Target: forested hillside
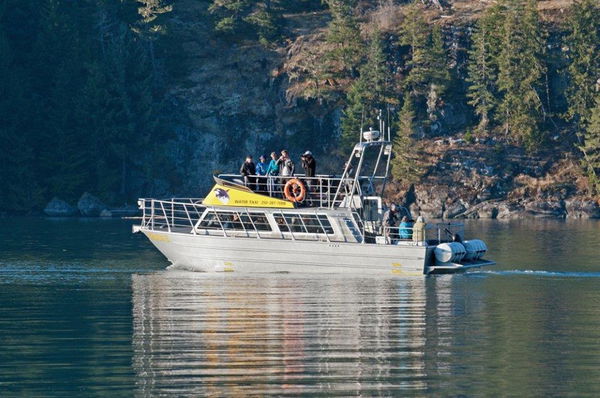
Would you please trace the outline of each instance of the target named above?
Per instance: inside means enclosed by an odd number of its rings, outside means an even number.
[[[580,212],[598,214],[593,201],[600,191],[600,14],[596,0],[519,0],[477,1],[309,0],[123,0],[4,0],[0,6],[0,210],[25,213],[39,210],[55,195],[73,203],[87,191],[114,205],[133,202],[138,196],[201,195],[214,172],[234,170],[246,153],[258,154],[289,147],[292,153],[310,149],[317,154],[323,172],[337,172],[361,126],[375,125],[380,112],[395,127],[392,198],[396,194],[416,211],[432,216],[499,216],[520,211],[558,216]]]

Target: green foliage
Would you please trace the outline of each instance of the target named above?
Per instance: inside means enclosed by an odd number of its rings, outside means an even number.
[[[138,27],[143,27],[142,31],[147,35],[151,35],[160,33],[164,33],[166,28],[163,20],[167,14],[173,11],[173,5],[167,0],[136,0],[136,2],[140,4],[138,8],[138,12],[141,17],[137,24]]]
[[[467,95],[469,105],[473,106],[475,113],[479,118],[479,122],[478,129],[484,133],[487,129],[494,110],[498,105],[496,80],[498,71],[497,62],[497,50],[499,47],[493,45],[498,43],[498,37],[494,22],[498,21],[497,13],[493,10],[489,11],[478,21],[476,29],[472,36],[473,43],[469,52],[468,75],[466,81],[469,85]]]
[[[585,170],[588,176],[591,194],[600,195],[600,94],[596,94],[596,103],[589,113],[589,123],[587,123],[585,131],[583,135],[583,144],[579,146],[584,156],[583,161]]]
[[[351,86],[347,94],[347,106],[343,113],[341,144],[342,152],[348,152],[356,142],[361,132],[361,127],[365,128],[378,126],[377,117],[393,100],[391,91],[390,74],[383,46],[383,41],[380,33],[376,31],[371,39],[367,54],[367,61],[360,69],[360,76]]]
[[[0,101],[0,183],[3,187],[0,197],[0,209],[25,212],[43,207],[51,197],[57,196],[73,202],[85,191],[93,192],[112,203],[135,199],[140,193],[140,182],[150,187],[157,176],[154,165],[162,158],[157,144],[164,135],[157,117],[161,105],[160,94],[156,89],[156,70],[148,42],[159,42],[159,36],[151,38],[132,33],[131,27],[138,25],[136,10],[131,8],[131,3],[86,0],[74,3],[61,0],[35,1],[37,7],[31,7],[32,0],[15,3],[0,16],[0,85],[3,95]],[[35,22],[29,29],[28,41],[33,42],[29,47],[23,45],[25,36],[3,34],[5,23],[20,25],[10,17],[19,15]],[[148,14],[142,17],[149,23],[159,23],[159,17]],[[154,6],[163,2],[143,2]],[[19,57],[12,56],[17,47]]]
[[[359,64],[364,56],[364,46],[360,34],[360,30],[354,12],[355,0],[324,0],[328,5],[332,15],[332,19],[328,27],[326,38],[329,48],[325,56],[325,60],[328,65],[329,74],[334,77],[356,77]]]
[[[568,62],[567,70],[569,81],[567,89],[568,105],[567,117],[575,122],[576,126],[580,130],[584,129],[591,116],[591,112],[594,106],[594,99],[598,89],[598,79],[600,75],[600,9],[597,2],[590,0],[575,1],[571,9],[571,14],[566,23],[569,33],[565,39],[565,44],[568,48],[567,52]]]
[[[440,27],[429,24],[423,16],[423,9],[415,3],[409,6],[400,34],[400,44],[410,47],[409,57],[406,63],[408,74],[402,85],[405,90],[410,91],[416,104],[416,110],[426,109],[429,120],[434,122],[437,118],[436,113],[451,82],[451,78],[447,63],[447,55],[444,45],[443,34]]]
[[[282,22],[281,15],[283,10],[282,6],[283,0],[267,0],[263,1],[241,0],[214,0],[209,7],[209,11],[216,17],[215,28],[216,31],[230,36],[240,35],[246,33],[256,34],[258,39],[263,45],[267,45],[278,39],[281,35]]]
[[[408,184],[415,182],[422,174],[422,168],[419,163],[416,143],[413,137],[415,130],[415,111],[411,96],[408,92],[404,98],[404,102],[398,117],[396,128],[396,137],[394,138],[393,145],[394,156],[391,163],[392,167],[392,175],[395,180]]]
[[[28,211],[33,207],[42,205],[41,190],[36,180],[32,166],[35,160],[31,147],[31,135],[27,132],[22,131],[23,121],[20,117],[21,112],[29,107],[24,97],[24,91],[23,78],[15,67],[11,48],[1,25],[0,26],[0,81],[0,128],[0,186],[0,208],[22,211]]]
[[[502,122],[506,133],[510,133],[516,140],[523,143],[530,150],[535,150],[544,141],[544,134],[540,127],[540,122],[542,118],[542,102],[539,94],[542,90],[543,84],[543,77],[547,70],[544,62],[545,50],[545,35],[540,24],[536,1],[532,0],[505,0],[503,3],[505,7],[505,19],[503,27],[503,37],[499,59],[498,87],[502,95],[502,99],[499,108]]]

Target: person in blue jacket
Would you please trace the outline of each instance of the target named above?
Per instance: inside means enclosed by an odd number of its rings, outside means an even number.
[[[276,153],[272,152],[270,156],[271,158],[266,170],[268,190],[269,194],[273,197],[273,192],[275,192],[275,188],[274,186],[277,179],[274,177],[279,175],[279,166],[277,161],[278,157]]]
[[[399,233],[400,239],[411,239],[412,237],[412,230],[413,224],[411,220],[406,216],[404,216],[401,221],[401,222],[399,226]]]
[[[267,178],[262,176],[266,176],[267,172],[267,165],[265,156],[261,155],[259,158],[259,162],[257,162],[256,167],[256,174],[258,175],[257,180],[256,189],[258,193],[266,192],[267,186]]]

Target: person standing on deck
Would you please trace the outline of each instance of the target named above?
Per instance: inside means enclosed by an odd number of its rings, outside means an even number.
[[[259,161],[256,165],[256,169],[257,179],[256,188],[257,192],[265,192],[266,188],[266,178],[267,168],[266,157],[262,155],[259,157]]]
[[[279,181],[282,195],[284,195],[283,191],[287,180],[293,176],[295,171],[295,166],[289,155],[289,153],[286,149],[281,151],[281,156],[278,160],[277,163],[279,167],[280,173],[279,175],[284,178],[280,178]]]
[[[308,195],[309,197],[315,182],[314,178],[316,175],[316,161],[313,156],[311,151],[306,151],[301,157],[301,165],[305,172],[305,176],[308,177],[305,182],[308,190]],[[312,206],[312,202],[310,200],[308,205]]]
[[[399,233],[400,239],[411,239],[412,237],[412,232],[413,222],[406,216],[404,216],[401,221],[400,225],[399,226]]]
[[[426,240],[425,231],[426,224],[422,216],[419,216],[416,221],[413,227],[413,235],[412,237],[414,242],[418,243],[423,242]]]
[[[391,240],[397,239],[397,230],[396,225],[398,221],[398,209],[395,204],[391,204],[388,210],[383,214],[382,224],[384,228],[384,236],[391,242]]]
[[[273,195],[275,182],[276,181],[275,176],[279,176],[279,166],[277,160],[277,155],[275,151],[270,154],[271,159],[268,166],[266,170],[268,189],[269,195]]]
[[[240,168],[240,175],[244,178],[244,183],[247,187],[254,188],[255,180],[256,168],[251,155],[248,155],[245,161]]]
[[[316,173],[316,161],[311,152],[310,151],[306,151],[301,157],[301,163],[302,167],[305,171],[305,176],[308,177],[315,177]]]
[[[278,159],[277,164],[280,170],[280,176],[285,177],[293,177],[295,170],[295,166],[289,155],[289,152],[286,150],[281,150],[281,157]]]

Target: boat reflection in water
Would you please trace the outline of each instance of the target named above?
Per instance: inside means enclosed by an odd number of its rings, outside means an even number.
[[[370,395],[394,392],[429,392],[436,390],[429,383],[440,376],[451,376],[454,359],[446,348],[453,344],[456,314],[463,306],[453,301],[453,277],[393,279],[346,277],[329,275],[313,276],[270,275],[248,277],[168,271],[159,273],[133,276],[134,364],[138,387],[145,396],[165,393],[206,395],[275,394],[310,394],[334,392],[344,395]]]

